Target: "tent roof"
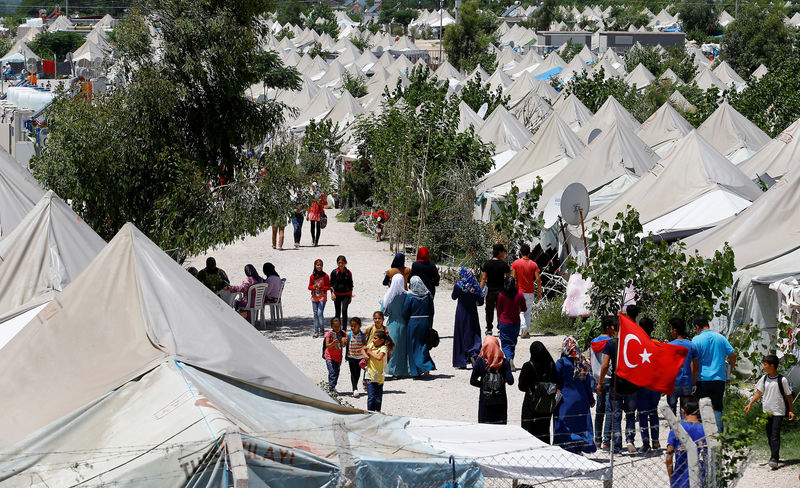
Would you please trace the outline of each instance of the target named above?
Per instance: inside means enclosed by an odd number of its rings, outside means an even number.
[[[73,61],[85,60],[92,63],[102,61],[105,57],[104,51],[96,44],[90,40],[87,39],[73,54]]]
[[[676,84],[680,86],[685,84],[671,68],[667,68],[658,78],[658,80],[664,80]]]
[[[702,66],[698,68],[698,72],[693,80],[701,90],[709,90],[714,88],[720,91],[726,90],[729,87],[721,80],[709,69]]]
[[[634,86],[640,89],[650,85],[655,80],[655,76],[643,65],[640,63],[625,77],[624,81],[630,86]]]
[[[677,90],[672,93],[670,97],[670,102],[682,110],[689,112],[696,112],[697,109]]]
[[[485,142],[492,142],[495,146],[495,154],[500,153],[508,150],[519,151],[527,142],[532,136],[529,130],[515,117],[505,109],[502,105],[498,105],[490,115],[486,119],[478,134],[481,139]]]
[[[613,96],[609,96],[603,104],[594,115],[591,120],[577,131],[577,133],[582,142],[587,141],[593,130],[598,129],[604,131],[609,128],[612,124],[616,124],[632,132],[637,131],[641,125]]]
[[[800,118],[788,127],[780,134],[765,145],[751,157],[742,163],[739,167],[749,178],[756,178],[766,173],[770,176],[777,179],[789,172],[792,168],[800,167]]]
[[[728,85],[732,83],[743,84],[745,83],[744,79],[740,77],[726,61],[722,61],[712,72],[724,83]]]
[[[636,135],[655,151],[658,155],[662,157],[671,149],[675,142],[682,138],[693,130],[692,125],[688,122],[667,102],[666,102],[644,122],[636,133]]]
[[[59,198],[49,190],[7,237],[0,242],[0,281],[4,284],[0,289],[0,325],[8,319],[49,301],[79,274],[100,251],[105,243],[98,235]]]
[[[525,175],[541,170],[550,165],[563,161],[570,161],[574,158],[583,150],[584,146],[570,128],[554,111],[539,128],[530,140],[525,145],[506,165],[489,175],[479,184],[479,188],[490,189],[517,179]]]
[[[4,239],[23,219],[43,196],[45,192],[27,169],[21,167],[11,155],[0,149],[0,240]]]
[[[6,61],[8,59],[12,58],[21,53],[24,57],[26,61],[32,59],[38,61],[42,60],[39,56],[34,53],[22,39],[18,39],[14,44],[4,56],[0,58],[0,62]]]
[[[574,94],[570,94],[567,98],[560,102],[555,104],[553,108],[557,112],[559,116],[572,130],[577,132],[580,128],[584,126],[592,120],[593,114]]]
[[[328,87],[323,87],[295,118],[291,124],[292,128],[303,129],[308,125],[311,120],[318,121],[322,120],[331,110],[336,104],[338,100],[333,93]]]
[[[0,402],[4,414],[0,420],[0,427],[4,433],[0,447],[7,446],[76,410],[85,406],[163,363],[175,360],[230,378],[258,386],[291,401],[331,408],[339,407],[270,342],[131,224],[126,224],[69,286],[6,345],[0,358],[0,391],[15,393],[3,396]]]
[[[463,75],[454,67],[449,62],[445,60],[437,69],[434,73],[440,80],[449,80],[453,79],[459,81],[463,80]]]
[[[581,182],[591,194],[622,176],[640,177],[652,168],[658,160],[657,155],[622,122],[613,121],[610,126],[605,129],[593,141],[544,187],[540,202],[547,202],[553,197],[561,194],[568,185],[575,182]]]
[[[325,118],[339,124],[341,129],[352,124],[356,116],[357,116],[365,112],[361,105],[347,90],[343,90],[342,95],[334,106]]]
[[[749,157],[770,141],[769,136],[732,107],[725,101],[698,128],[698,132],[705,138],[721,153],[732,161],[738,164]]]
[[[73,30],[74,26],[72,22],[64,15],[60,15],[55,21],[48,26],[47,30],[50,32],[64,31]]]
[[[693,202],[702,196],[716,190],[725,190],[749,201],[753,201],[761,195],[760,189],[735,166],[723,156],[707,141],[700,136],[695,129],[676,143],[673,150],[616,199],[601,209],[596,215],[602,220],[612,222],[616,215],[630,205],[637,209],[640,215],[640,221],[645,224]],[[721,215],[713,209],[706,209],[704,213],[711,219],[707,224],[712,224],[731,216],[732,214]]]
[[[476,112],[471,109],[468,104],[462,100],[459,104],[459,122],[457,130],[459,132],[465,132],[471,124],[477,133],[483,125],[484,121]]]
[[[712,256],[716,250],[721,249],[725,242],[729,243],[735,254],[735,264],[738,269],[752,267],[775,259],[800,248],[800,215],[797,211],[800,206],[800,172],[795,168],[788,173],[749,207],[733,218],[723,224],[686,239],[687,249],[698,249],[703,256]]]
[[[753,71],[752,75],[756,80],[760,80],[769,70],[762,64],[761,64]]]
[[[492,75],[485,81],[493,92],[499,88],[502,93],[504,91],[513,84],[513,81],[498,67]]]

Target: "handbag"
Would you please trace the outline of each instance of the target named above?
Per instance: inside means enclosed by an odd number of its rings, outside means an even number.
[[[436,347],[440,344],[440,338],[438,333],[435,329],[431,327],[429,331],[427,343],[430,350]]]
[[[367,366],[367,358],[364,358],[359,361],[359,366],[362,370],[366,370]]]
[[[321,229],[325,229],[327,225],[328,221],[327,215],[323,213],[320,219],[319,224],[319,225]]]

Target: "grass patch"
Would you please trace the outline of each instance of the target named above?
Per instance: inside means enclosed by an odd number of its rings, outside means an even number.
[[[751,395],[745,396],[736,386],[747,386],[749,390],[753,385],[741,384],[727,389],[723,407],[725,428],[727,432],[740,432],[755,428],[751,446],[759,458],[768,459],[770,452],[764,427],[766,416],[763,412],[761,402],[754,403],[749,413],[745,414],[743,410],[745,405],[749,402]],[[800,459],[800,422],[796,420],[790,423],[785,418],[781,430],[781,459]],[[793,407],[796,416],[799,412],[796,403]]]
[[[546,299],[534,303],[534,309],[531,315],[531,324],[529,331],[536,334],[565,335],[575,334],[575,326],[574,319],[563,315],[562,312],[563,296],[551,299]]]

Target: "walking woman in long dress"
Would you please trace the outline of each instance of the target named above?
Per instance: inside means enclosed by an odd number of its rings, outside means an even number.
[[[473,363],[481,350],[481,339],[479,318],[477,307],[484,304],[484,293],[473,272],[462,266],[459,271],[459,281],[455,284],[452,294],[452,300],[458,300],[455,317],[453,349],[453,367],[465,369],[468,361]]]
[[[558,375],[554,360],[541,341],[534,341],[530,347],[530,361],[523,364],[518,381],[519,390],[525,393],[522,405],[521,416],[521,427],[544,442],[550,444],[550,426],[553,412],[546,413],[534,411],[532,392],[535,392],[537,383],[558,383]]]
[[[435,369],[435,365],[430,355],[428,344],[428,339],[432,323],[432,318],[434,310],[433,299],[419,276],[413,276],[409,283],[409,290],[405,298],[403,309],[403,315],[407,322],[408,326],[407,338],[408,342],[408,363],[410,375],[416,377],[426,374]]]
[[[505,358],[498,339],[493,336],[486,336],[483,340],[482,346],[471,375],[470,385],[480,388],[478,408],[478,423],[507,424],[507,403],[506,384],[513,385],[514,381],[509,361]]]
[[[405,284],[405,279],[402,274],[395,274],[392,278],[390,286],[383,298],[381,306],[384,314],[387,318],[386,328],[395,345],[394,349],[388,361],[388,367],[387,374],[393,377],[410,377],[408,362],[407,336],[408,332],[407,323],[402,313],[406,297]]]
[[[562,356],[556,363],[558,379],[557,385],[562,394],[562,400],[557,409],[557,414],[554,418],[554,434],[553,443],[573,453],[592,453],[598,450],[594,442],[593,427],[590,413],[590,409],[595,403],[591,387],[591,367],[589,361],[580,354],[578,343],[574,337],[568,335],[562,342]]]

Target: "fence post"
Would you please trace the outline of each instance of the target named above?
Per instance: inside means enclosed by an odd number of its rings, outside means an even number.
[[[662,404],[659,408],[662,415],[667,421],[669,425],[684,448],[687,454],[689,482],[689,488],[701,488],[699,472],[699,456],[698,449],[694,441],[682,426],[679,419],[675,415],[667,404]]]
[[[233,486],[236,488],[249,488],[249,481],[248,472],[240,433],[237,429],[229,428],[225,434],[225,444],[230,461],[233,480]]]
[[[717,449],[720,445],[715,417],[711,401],[708,397],[699,398],[701,420],[703,424],[708,451],[708,458],[706,464],[706,478],[708,486],[716,487],[716,455]]]
[[[343,420],[337,418],[333,420],[333,434],[340,463],[342,468],[337,488],[350,488],[355,486],[356,470],[354,459],[352,455],[352,451],[349,440],[348,432]]]

